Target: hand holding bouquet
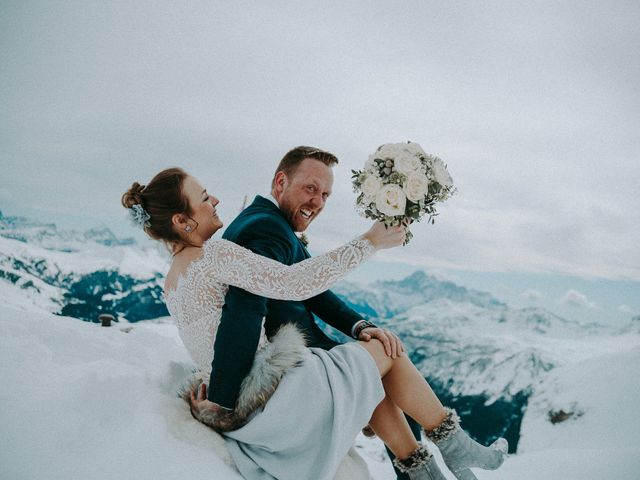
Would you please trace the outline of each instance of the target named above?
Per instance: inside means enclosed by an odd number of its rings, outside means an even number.
[[[444,201],[454,193],[453,181],[443,161],[438,157],[425,153],[418,143],[409,142],[382,145],[367,160],[362,171],[352,171],[354,191],[359,194],[356,201],[356,207],[360,214],[368,218],[384,222],[386,226],[408,225],[414,221],[420,221],[425,214],[429,214],[429,220],[432,224],[437,214],[435,204]],[[413,236],[407,228],[406,245]]]

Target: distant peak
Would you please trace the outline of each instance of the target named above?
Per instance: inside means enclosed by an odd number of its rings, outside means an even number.
[[[406,280],[410,280],[416,282],[426,280],[428,277],[426,273],[424,271],[420,270],[416,270],[416,271],[404,279]]]
[[[135,244],[135,240],[129,237],[125,238],[118,238],[107,226],[94,227],[84,231],[76,230],[58,229],[55,223],[44,223],[38,220],[34,220],[19,216],[4,216],[0,210],[0,235],[4,237],[27,243],[37,244],[45,248],[54,250],[61,248],[65,251],[70,248],[71,243],[96,243],[108,246],[122,246]]]
[[[417,270],[405,278],[397,281],[387,281],[383,283],[387,283],[394,284],[403,288],[418,289],[427,282],[430,277],[422,270]]]

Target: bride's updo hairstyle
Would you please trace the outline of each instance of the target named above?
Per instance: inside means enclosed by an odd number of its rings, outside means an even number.
[[[128,209],[134,209],[142,215],[149,215],[140,221],[145,232],[152,238],[164,242],[168,245],[184,241],[173,228],[172,219],[173,215],[182,213],[188,215],[192,212],[187,197],[183,194],[182,184],[188,175],[185,171],[179,168],[169,168],[158,173],[146,186],[134,182],[129,190],[124,193],[121,201],[123,206]],[[140,210],[141,206],[144,211]]]

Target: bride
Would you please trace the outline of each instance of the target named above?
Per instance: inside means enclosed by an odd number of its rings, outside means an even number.
[[[243,381],[240,396],[233,410],[225,409],[207,400],[207,385],[194,385],[187,394],[193,416],[222,433],[238,468],[244,477],[251,480],[282,479],[331,479],[358,433],[367,423],[396,455],[395,464],[413,480],[444,480],[444,476],[427,448],[416,441],[402,412],[417,420],[441,452],[446,465],[459,480],[476,479],[469,467],[496,469],[503,463],[507,449],[506,440],[500,438],[488,448],[476,443],[460,427],[455,411],[444,408],[427,383],[405,354],[399,341],[392,347],[401,354],[388,356],[384,345],[376,339],[348,343],[329,350],[306,348],[301,333],[292,326],[285,326],[269,340],[263,335],[250,373]],[[207,378],[210,371],[214,343],[227,290],[231,285],[265,297],[287,300],[304,300],[324,291],[379,250],[403,244],[405,234],[403,227],[386,228],[378,221],[363,235],[325,254],[288,266],[258,255],[231,242],[211,238],[223,225],[216,212],[219,200],[209,194],[196,178],[176,167],[159,172],[145,187],[136,182],[122,197],[122,204],[150,237],[166,244],[175,255],[165,281],[165,298],[171,316],[175,319],[181,338],[193,360]]]

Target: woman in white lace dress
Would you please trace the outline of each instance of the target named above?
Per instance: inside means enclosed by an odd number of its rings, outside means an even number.
[[[193,416],[222,432],[242,475],[250,480],[293,479],[331,479],[359,431],[368,423],[397,456],[396,464],[414,479],[445,480],[430,453],[416,442],[404,418],[403,411],[417,420],[440,449],[449,469],[461,480],[476,478],[468,467],[498,468],[507,452],[503,440],[487,448],[474,442],[459,428],[456,413],[445,409],[396,341],[393,348],[400,355],[388,356],[383,344],[377,340],[344,344],[327,351],[304,346],[304,341],[295,328],[284,328],[269,341],[263,337],[250,374],[244,381],[235,410],[227,411],[206,400],[206,385],[190,391]],[[206,375],[210,372],[214,341],[228,287],[234,285],[257,295],[286,300],[305,300],[327,289],[379,249],[400,245],[404,239],[403,228],[386,228],[378,222],[362,236],[325,254],[288,267],[230,242],[211,238],[222,226],[215,207],[220,201],[207,193],[199,181],[178,168],[159,172],[146,187],[136,183],[123,195],[122,202],[134,218],[152,238],[165,242],[175,255],[165,283],[165,297],[170,314],[175,319],[181,338],[198,368]]]

